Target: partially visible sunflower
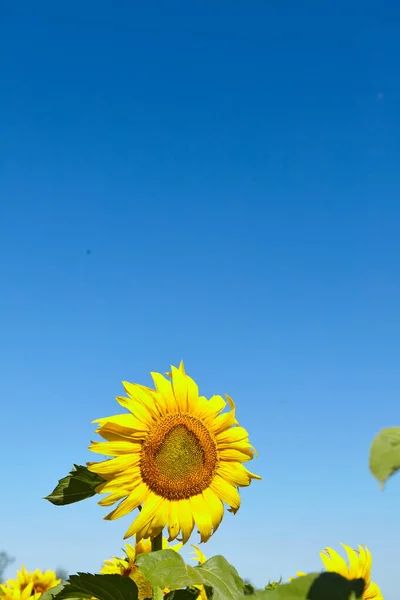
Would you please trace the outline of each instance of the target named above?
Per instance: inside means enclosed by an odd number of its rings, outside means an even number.
[[[233,400],[227,395],[227,403],[220,395],[208,399],[199,395],[197,384],[186,374],[182,362],[179,368],[171,367],[170,381],[158,373],[152,373],[155,389],[136,384],[122,382],[129,398],[117,397],[119,403],[130,412],[93,421],[99,424],[97,431],[107,442],[91,442],[90,451],[114,457],[105,461],[88,463],[88,469],[107,480],[96,487],[96,492],[110,494],[98,503],[104,507],[120,503],[105,519],[117,519],[141,506],[142,510],[125,534],[125,539],[135,534],[137,540],[156,537],[167,525],[170,542],[181,534],[183,543],[187,542],[196,524],[203,543],[216,531],[223,517],[225,502],[235,514],[241,505],[238,487],[250,485],[252,479],[262,479],[247,470],[243,464],[254,457],[254,450],[249,441],[247,431],[237,424]],[[222,412],[228,403],[231,409],[227,412]]]
[[[194,548],[194,552],[191,552],[191,559],[197,561],[199,565],[204,564],[207,560],[207,558],[197,546],[193,544],[190,545]],[[199,596],[197,596],[203,600],[208,600],[207,595],[205,589],[203,585],[194,585],[193,587],[199,590]]]
[[[3,600],[29,600],[27,599],[39,600],[43,593],[61,583],[61,579],[57,578],[56,573],[50,569],[44,572],[38,569],[29,573],[22,564],[21,570],[17,572],[17,578],[7,580],[4,584],[0,584],[0,595]]]
[[[320,556],[323,563],[327,571],[337,573],[348,579],[363,578],[365,582],[365,589],[362,598],[365,600],[383,600],[382,594],[379,588],[375,583],[371,581],[372,555],[366,546],[358,545],[358,550],[354,550],[345,544],[341,544],[348,556],[349,563],[334,550],[328,547],[321,551]]]
[[[151,551],[151,539],[143,539],[134,546],[130,544],[126,544],[124,550],[126,557],[122,558],[115,557],[105,560],[100,572],[102,574],[118,574],[129,577],[134,581],[138,588],[138,596],[139,600],[152,597],[152,587],[150,582],[148,581],[135,563],[137,555]],[[163,537],[162,544],[162,548],[173,550],[178,552],[183,544],[177,544],[173,546],[169,546],[168,541]],[[168,588],[163,593],[168,593]]]
[[[363,600],[383,600],[382,594],[379,588],[375,583],[371,581],[372,557],[370,552],[366,546],[358,545],[358,550],[354,550],[345,544],[341,544],[348,556],[349,563],[334,550],[328,547],[320,552],[321,559],[327,571],[337,573],[350,580],[361,578],[365,580],[365,588],[362,596]],[[304,572],[296,572],[297,576],[305,576]],[[291,580],[294,578],[288,578]]]
[[[191,545],[194,549],[194,551],[190,553],[192,556],[192,560],[196,560],[197,561],[199,565],[204,564],[207,560],[207,559],[203,552],[196,545],[192,544]]]
[[[299,571],[295,573],[297,577],[308,575],[306,573]],[[292,581],[296,578],[290,577],[289,576],[289,581]]]

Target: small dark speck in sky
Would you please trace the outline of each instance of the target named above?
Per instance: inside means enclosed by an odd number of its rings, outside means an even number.
[[[86,250],[86,255],[90,255],[91,254],[91,250],[89,249]]]

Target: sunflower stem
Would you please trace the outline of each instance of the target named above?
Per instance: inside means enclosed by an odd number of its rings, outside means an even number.
[[[155,551],[162,550],[162,531],[161,533],[154,537],[151,542],[152,546],[152,551]]]
[[[159,534],[151,540],[152,550],[153,551],[163,550],[162,549],[162,532]],[[161,588],[157,587],[153,587],[152,592],[152,600],[163,600],[163,591]]]
[[[164,594],[162,589],[158,587],[153,587],[152,594],[152,600],[163,600],[163,598]]]

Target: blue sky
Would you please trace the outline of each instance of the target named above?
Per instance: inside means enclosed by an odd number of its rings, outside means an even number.
[[[119,553],[130,517],[106,523],[95,499],[60,509],[41,499],[73,465],[93,458],[87,448],[93,436],[92,419],[120,411],[113,397],[122,393],[121,380],[150,384],[149,371],[164,371],[182,359],[205,395],[229,393],[236,401],[239,421],[247,428],[260,457],[250,466],[264,478],[242,492],[243,504],[236,517],[228,513],[218,533],[203,549],[207,555],[224,554],[242,574],[259,585],[296,571],[320,569],[319,550],[326,546],[367,544],[374,556],[373,576],[388,600],[396,596],[399,480],[394,477],[383,494],[367,470],[370,440],[382,427],[398,424],[400,259],[400,152],[399,9],[396,2],[252,2],[111,3],[70,1],[67,7],[53,2],[5,3],[0,9],[0,278],[2,436],[1,547],[17,558],[16,566],[95,571],[106,557]]]

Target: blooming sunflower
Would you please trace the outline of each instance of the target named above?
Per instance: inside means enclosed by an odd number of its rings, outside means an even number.
[[[126,558],[119,558],[115,557],[105,560],[100,572],[102,574],[118,574],[129,577],[136,583],[138,590],[138,596],[139,600],[152,597],[152,587],[150,582],[148,581],[135,563],[137,556],[143,553],[150,552],[152,548],[150,539],[143,539],[134,546],[130,544],[126,544],[124,550]],[[177,544],[173,546],[169,546],[168,541],[163,537],[162,544],[162,549],[170,549],[178,552],[183,544]],[[168,588],[163,593],[168,593]]]
[[[383,600],[382,594],[379,588],[371,579],[372,557],[370,552],[366,546],[358,546],[358,550],[354,550],[345,544],[341,544],[347,553],[349,563],[334,550],[328,547],[320,552],[321,559],[327,571],[337,573],[349,580],[361,578],[365,580],[365,588],[362,596],[363,600]],[[304,572],[296,572],[297,576],[305,576]],[[294,578],[288,578],[291,580]]]
[[[38,569],[32,572],[28,572],[22,564],[21,571],[17,571],[17,577],[15,580],[11,579],[7,580],[4,584],[0,584],[0,595],[3,600],[25,600],[29,599],[38,600],[43,593],[61,583],[61,579],[58,579],[55,572],[50,570],[43,572]]]
[[[181,531],[181,540],[186,544],[196,524],[203,542],[207,541],[217,529],[223,517],[225,502],[235,514],[241,505],[238,487],[250,485],[252,479],[262,479],[246,469],[243,463],[252,459],[255,451],[249,442],[247,431],[239,425],[235,417],[235,407],[231,398],[226,395],[227,403],[220,395],[208,399],[199,395],[197,384],[186,374],[182,362],[179,368],[173,367],[168,379],[158,373],[152,373],[155,389],[136,384],[122,382],[128,397],[117,397],[117,401],[130,412],[95,420],[99,425],[97,431],[106,442],[91,442],[90,451],[114,457],[105,461],[88,463],[88,469],[106,480],[96,487],[96,492],[110,494],[98,503],[103,506],[110,506],[118,502],[118,506],[104,518],[113,519],[121,517],[141,506],[141,512],[127,530],[124,539],[136,534],[137,542],[144,538],[155,538],[167,525],[170,541],[176,539]],[[222,412],[229,402],[230,410]]]

